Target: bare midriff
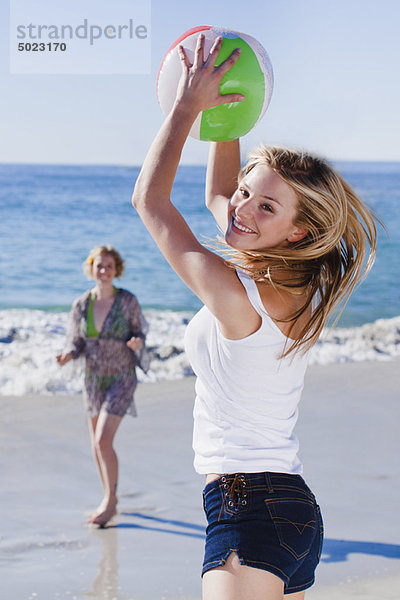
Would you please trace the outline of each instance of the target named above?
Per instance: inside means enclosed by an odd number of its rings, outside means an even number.
[[[221,474],[214,473],[210,473],[206,475],[206,485],[217,479],[221,477]]]

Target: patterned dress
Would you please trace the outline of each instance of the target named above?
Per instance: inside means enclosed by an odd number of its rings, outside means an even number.
[[[148,368],[149,357],[144,343],[140,351],[133,351],[125,345],[132,336],[141,337],[144,342],[148,327],[135,296],[125,289],[117,289],[114,301],[106,317],[98,337],[87,338],[87,315],[92,292],[87,291],[73,303],[65,352],[71,352],[73,358],[84,357],[85,361],[84,394],[89,417],[96,417],[102,411],[123,417],[128,411],[132,416],[137,416],[134,401],[134,392],[137,384],[136,365],[146,372]]]

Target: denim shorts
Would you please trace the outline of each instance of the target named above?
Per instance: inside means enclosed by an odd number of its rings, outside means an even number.
[[[205,554],[202,575],[207,571],[218,566],[223,566],[231,553],[236,553],[241,564],[269,571],[284,581],[285,593],[295,593],[306,589],[314,583],[314,573],[320,559],[323,537],[323,524],[319,507],[313,494],[300,475],[267,472],[246,474],[225,474],[208,484],[203,491],[203,503],[208,525],[206,539]]]

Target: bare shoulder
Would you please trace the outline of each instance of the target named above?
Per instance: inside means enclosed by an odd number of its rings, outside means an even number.
[[[285,335],[290,335],[291,338],[296,339],[302,329],[311,316],[311,307],[308,307],[304,314],[299,317],[292,327],[292,322],[286,322],[290,317],[304,305],[306,299],[304,295],[294,295],[284,290],[278,289],[267,283],[257,283],[257,287],[263,304],[265,309],[268,314],[279,328]]]

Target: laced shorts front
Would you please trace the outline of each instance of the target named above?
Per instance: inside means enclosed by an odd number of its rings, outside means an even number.
[[[284,581],[285,593],[292,593],[302,591],[308,588],[314,583],[315,573],[321,554],[323,535],[323,524],[319,507],[313,494],[300,475],[267,472],[247,474],[241,473],[223,475],[206,486],[203,492],[203,502],[208,524],[206,538],[205,554],[202,575],[207,571],[218,566],[223,566],[231,553],[236,553],[241,564],[269,571]]]

